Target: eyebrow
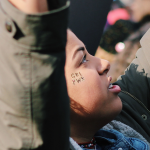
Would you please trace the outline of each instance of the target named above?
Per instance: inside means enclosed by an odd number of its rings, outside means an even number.
[[[85,47],[79,47],[74,53],[72,59],[72,61],[75,57],[77,53],[77,52],[81,51],[85,51]]]

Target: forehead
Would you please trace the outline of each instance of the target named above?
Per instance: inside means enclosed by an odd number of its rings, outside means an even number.
[[[72,53],[80,47],[85,47],[85,46],[82,41],[78,39],[76,35],[70,30],[68,28],[67,33],[67,38],[66,49],[66,53],[67,55]]]

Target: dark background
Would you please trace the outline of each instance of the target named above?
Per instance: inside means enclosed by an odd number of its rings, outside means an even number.
[[[110,5],[111,7],[112,0],[71,0],[70,12],[69,21],[69,27],[86,46],[89,53],[93,55],[94,55],[99,44],[101,36],[102,36],[104,25],[105,25],[108,12],[110,9]]]

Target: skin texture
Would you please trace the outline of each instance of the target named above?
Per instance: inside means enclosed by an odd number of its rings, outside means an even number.
[[[48,5],[47,0],[9,0],[15,7],[22,11],[26,13],[31,14],[39,13],[48,11]]]
[[[80,72],[76,73],[72,73],[71,75],[72,81],[72,83],[75,85],[85,80],[84,79],[84,78]]]
[[[66,5],[66,0],[9,0],[15,7],[24,12],[28,14],[34,14],[39,13],[46,12],[50,10],[57,9],[61,7]]]
[[[131,19],[136,22],[138,22],[142,20],[143,18],[144,17],[148,15],[150,15],[150,0],[134,0],[130,7],[129,8],[131,16]]]
[[[75,141],[79,143],[86,142],[91,140],[96,131],[112,120],[115,116],[119,114],[122,108],[122,104],[120,98],[118,97],[118,93],[115,93],[108,89],[111,79],[107,74],[110,68],[110,65],[108,61],[90,55],[86,49],[84,44],[76,37],[72,31],[68,30],[67,34],[66,57],[65,74],[67,85],[68,94],[70,99],[71,113],[71,136]],[[74,84],[72,82],[72,76],[71,78],[72,73],[78,73],[80,72],[85,79],[81,82]]]

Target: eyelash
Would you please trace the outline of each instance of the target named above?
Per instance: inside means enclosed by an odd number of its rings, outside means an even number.
[[[85,60],[87,62],[89,60],[86,60],[86,53],[83,58],[81,63],[80,64],[80,65],[86,62],[84,62]]]

